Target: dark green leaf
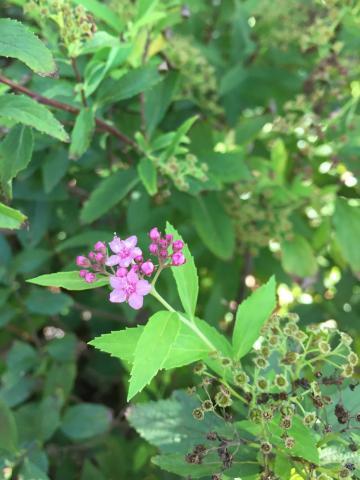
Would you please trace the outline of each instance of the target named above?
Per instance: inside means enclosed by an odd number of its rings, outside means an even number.
[[[71,142],[69,152],[69,156],[71,160],[76,160],[82,156],[86,152],[90,145],[94,131],[95,127],[95,118],[93,110],[89,108],[83,108],[80,112],[76,118],[75,124],[71,134]]]
[[[293,275],[300,277],[306,277],[315,275],[318,269],[317,265],[316,258],[310,245],[306,239],[298,235],[294,235],[291,240],[285,240],[281,243],[282,265],[285,271]]]
[[[62,420],[61,429],[66,436],[75,441],[84,440],[106,433],[111,425],[112,417],[110,410],[104,406],[99,404],[81,403],[67,409]]]
[[[342,253],[345,258],[354,272],[360,272],[360,250],[359,246],[360,230],[360,206],[351,206],[344,198],[338,198],[336,201],[335,210],[333,218],[333,222],[335,227],[335,232],[336,238],[342,250]]]
[[[4,450],[10,453],[16,451],[17,445],[17,440],[18,436],[17,431],[15,420],[11,411],[4,401],[0,399],[0,426],[1,424],[0,433],[0,451]]]

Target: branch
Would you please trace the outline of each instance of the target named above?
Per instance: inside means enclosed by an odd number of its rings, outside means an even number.
[[[77,115],[80,111],[80,109],[71,105],[51,99],[50,99],[30,90],[23,86],[16,83],[4,76],[0,74],[0,83],[8,85],[11,89],[15,91],[20,92],[32,98],[38,102],[45,105]],[[114,136],[120,140],[124,143],[137,149],[137,144],[130,138],[118,130],[117,128],[110,125],[106,122],[100,119],[96,118],[95,122],[97,126],[101,131],[105,131]]]

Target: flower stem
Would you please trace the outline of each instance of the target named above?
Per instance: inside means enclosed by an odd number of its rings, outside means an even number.
[[[210,340],[204,335],[194,322],[189,321],[188,319],[174,309],[153,287],[151,293],[168,311],[176,313],[181,321],[197,335],[212,351],[216,352],[217,350]]]

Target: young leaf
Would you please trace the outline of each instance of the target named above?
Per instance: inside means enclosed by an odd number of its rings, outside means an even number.
[[[107,408],[100,404],[80,403],[67,409],[63,418],[61,429],[64,434],[69,438],[73,440],[84,440],[101,435],[107,432],[110,426],[112,418],[111,411]]]
[[[141,325],[136,326],[138,327],[128,328],[118,331],[114,331],[110,333],[101,335],[89,342],[89,344],[100,350],[129,363],[133,363],[137,344],[142,334],[145,327]]]
[[[69,159],[75,160],[79,158],[86,152],[90,145],[95,127],[95,119],[93,110],[89,108],[83,108],[78,115],[76,119],[74,127],[71,134],[71,142],[69,152]]]
[[[68,142],[69,138],[62,125],[45,106],[40,104],[31,98],[23,95],[5,94],[0,97],[0,116],[28,126],[30,126],[43,133],[56,138],[61,141]]]
[[[193,257],[192,256],[186,244],[183,250],[187,262],[183,265],[178,267],[172,267],[172,271],[177,287],[180,299],[185,311],[190,318],[194,318],[197,301],[199,286],[197,272]],[[176,230],[171,224],[167,223],[166,230],[166,234],[172,234],[175,239],[182,239]]]
[[[18,436],[15,420],[11,411],[4,401],[0,399],[0,426],[1,424],[0,433],[0,451],[3,450],[10,452],[10,453],[16,451],[17,446]]]
[[[152,196],[156,194],[158,190],[157,185],[157,172],[156,168],[151,160],[147,157],[143,157],[140,161],[137,168],[139,176],[146,189],[148,193]]]
[[[33,148],[33,137],[31,129],[20,125],[15,125],[9,132],[3,141],[0,145],[0,178],[3,189],[7,190],[7,185],[19,172],[27,167],[31,159]],[[8,188],[11,197],[11,184]]]
[[[132,398],[139,392],[149,383],[159,370],[163,368],[166,361],[169,357],[171,347],[175,342],[180,330],[180,322],[176,313],[161,311],[152,316],[146,324],[135,349],[135,354],[134,363],[131,372],[131,376],[128,395],[128,401]]]
[[[310,245],[306,239],[298,235],[294,235],[293,240],[285,240],[281,243],[282,265],[285,271],[299,277],[308,277],[316,274],[318,268],[315,256]]]
[[[273,311],[276,305],[276,285],[275,278],[271,277],[269,281],[254,292],[244,301],[239,306],[236,314],[236,318],[233,335],[232,339],[235,359],[239,359],[248,353],[254,343],[259,336],[262,327]]]
[[[138,183],[139,179],[134,169],[130,169],[128,170],[122,170],[112,174],[101,182],[93,191],[82,209],[80,216],[81,221],[85,223],[91,223],[105,213],[112,207],[122,200],[134,187]]]
[[[56,64],[50,51],[30,30],[17,20],[6,18],[0,19],[0,29],[1,33],[0,40],[0,56],[15,58],[23,62],[36,73],[43,76],[55,76],[57,72]]]
[[[200,196],[192,200],[192,206],[191,210],[195,228],[201,239],[211,252],[223,260],[227,260],[231,258],[234,252],[235,246],[235,233],[230,219],[226,213],[222,204],[215,194],[210,194],[206,196]]]
[[[11,229],[19,229],[25,221],[28,218],[19,211],[9,207],[1,203],[0,204],[0,228]]]
[[[41,275],[37,277],[30,279],[26,280],[27,282],[42,286],[54,287],[58,287],[63,288],[69,290],[86,290],[101,287],[108,284],[108,277],[100,278],[96,281],[92,283],[88,283],[83,280],[79,275],[79,271],[71,271],[67,272],[61,272],[50,274]]]
[[[359,246],[360,230],[360,210],[359,206],[351,206],[344,198],[338,198],[336,201],[335,210],[333,218],[333,221],[335,229],[335,236],[342,250],[342,253],[345,258],[354,272],[360,272],[360,250]],[[352,231],[350,234],[350,227]]]

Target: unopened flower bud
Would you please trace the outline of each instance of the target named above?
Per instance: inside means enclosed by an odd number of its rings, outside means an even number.
[[[88,255],[88,256],[91,260],[95,260],[95,256],[96,256],[95,252],[91,251]]]
[[[98,252],[98,253],[95,254],[95,260],[99,263],[103,263],[105,261],[105,257],[103,253]]]
[[[174,251],[174,252],[177,251],[183,250],[182,249],[184,246],[184,244],[182,240],[177,240],[173,242],[172,247]]]
[[[167,243],[167,245],[170,245],[172,243],[173,239],[173,235],[171,234],[165,234],[165,239]]]
[[[87,272],[85,276],[85,281],[88,283],[92,283],[96,281],[96,276],[95,274],[91,272]]]
[[[136,263],[141,263],[143,262],[143,258],[140,254],[138,257],[137,255],[134,259]]]
[[[150,276],[153,272],[155,268],[153,263],[150,261],[145,261],[141,266],[141,270],[145,275]]]
[[[156,253],[157,255],[158,250],[158,246],[155,244],[153,243],[149,245],[149,251],[150,253],[155,255]]]
[[[119,267],[117,270],[115,275],[118,277],[124,277],[126,276],[128,272],[126,268],[124,267]]]
[[[88,258],[84,256],[77,256],[76,259],[76,264],[77,266],[88,267],[90,266],[90,262]]]
[[[160,257],[165,258],[169,257],[168,256],[168,254],[167,249],[161,249],[159,253],[160,255]]]
[[[155,242],[159,240],[161,235],[160,234],[160,233],[156,227],[155,227],[150,230],[149,235],[150,239]]]
[[[88,272],[87,270],[83,269],[79,271],[79,275],[81,278],[85,278],[85,276]]]
[[[175,266],[180,266],[184,264],[186,260],[184,254],[180,252],[177,252],[172,255],[172,265]]]
[[[100,252],[105,253],[106,249],[106,246],[104,242],[98,241],[94,246],[94,250]]]

